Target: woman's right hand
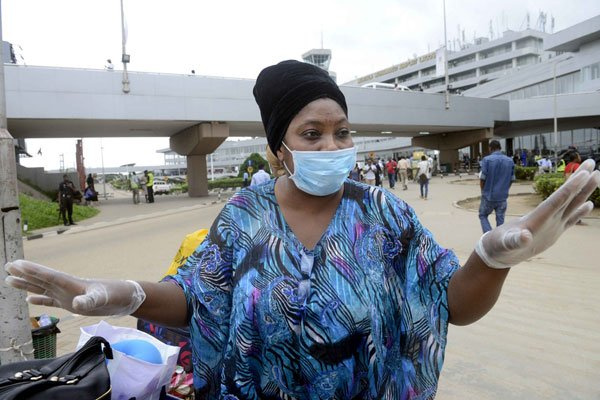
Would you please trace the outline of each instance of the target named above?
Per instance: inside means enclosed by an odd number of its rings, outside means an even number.
[[[99,316],[112,315],[117,316],[133,314],[145,300],[146,295],[139,283],[133,281],[117,280],[83,279],[25,260],[16,260],[5,265],[5,270],[10,275],[5,278],[6,285],[33,293],[34,294],[27,297],[27,301],[32,304],[63,308],[74,313],[91,316]]]

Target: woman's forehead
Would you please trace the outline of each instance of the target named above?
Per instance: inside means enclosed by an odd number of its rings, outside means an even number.
[[[301,109],[294,119],[294,122],[302,124],[311,123],[315,124],[322,123],[342,123],[347,122],[347,117],[344,111],[336,101],[328,98],[321,98],[311,102]]]

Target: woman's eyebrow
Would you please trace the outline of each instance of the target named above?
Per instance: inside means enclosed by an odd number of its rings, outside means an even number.
[[[310,119],[312,120],[307,120],[303,122],[299,125],[299,127],[303,127],[307,125],[315,125],[320,126],[324,125],[324,124],[323,120],[319,119]],[[337,125],[345,123],[349,123],[346,117],[343,117],[334,122]]]

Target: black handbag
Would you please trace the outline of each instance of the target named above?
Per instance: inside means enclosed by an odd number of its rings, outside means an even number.
[[[0,400],[15,400],[19,399],[42,400],[69,399],[83,400],[96,399],[110,400],[111,394],[111,388],[110,379],[106,364],[106,359],[112,359],[112,350],[109,344],[104,338],[96,336],[89,339],[87,343],[76,352],[52,359],[46,359],[18,362],[0,366]]]

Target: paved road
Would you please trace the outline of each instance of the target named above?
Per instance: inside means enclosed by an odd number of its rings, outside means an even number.
[[[567,232],[557,245],[543,254],[511,271],[498,304],[484,319],[468,327],[450,327],[445,363],[440,380],[438,399],[586,399],[600,399],[600,289],[600,263],[597,256],[600,233],[600,219],[591,219]],[[87,231],[77,232],[26,242],[25,251],[28,258],[78,275],[92,277],[113,277],[158,280],[164,272],[184,235],[201,227],[209,227],[223,204],[203,206],[193,202],[195,209],[189,210],[192,200],[174,199],[172,205],[184,206],[183,211],[164,216],[148,215],[146,219]],[[430,229],[441,244],[454,250],[462,262],[466,260],[481,232],[476,213],[452,207],[454,201],[479,195],[477,185],[449,185],[449,179],[434,179],[430,186],[430,200],[419,200],[417,185],[411,185],[408,191],[396,190],[397,194],[414,207],[423,224]],[[62,317],[59,353],[71,351],[78,338],[78,327],[96,322],[96,318],[75,317],[59,310],[53,313]],[[133,326],[133,318],[125,317],[108,321],[114,324]],[[510,192],[531,192],[530,186],[514,185]],[[31,315],[39,315],[41,308],[32,306]],[[118,207],[112,211],[114,217],[119,217]],[[128,208],[127,215],[134,213]]]

